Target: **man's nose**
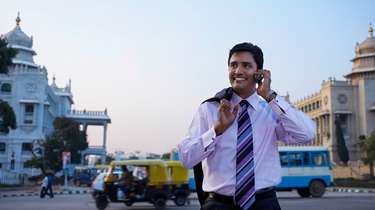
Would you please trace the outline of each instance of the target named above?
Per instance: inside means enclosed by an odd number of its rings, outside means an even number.
[[[243,68],[240,66],[239,66],[235,69],[235,73],[243,73]]]

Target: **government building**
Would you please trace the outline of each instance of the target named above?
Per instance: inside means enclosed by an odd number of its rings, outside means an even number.
[[[103,126],[103,144],[95,147],[90,147],[86,150],[81,152],[83,164],[86,155],[97,155],[101,156],[102,162],[106,157],[106,137],[107,125],[111,122],[106,109],[102,111],[76,110],[71,108],[74,103],[70,80],[65,87],[58,87],[55,82],[55,76],[49,85],[47,68],[39,65],[32,60],[36,53],[33,49],[33,38],[25,34],[21,29],[20,24],[21,20],[19,16],[16,19],[16,25],[14,29],[0,37],[7,40],[9,46],[18,50],[18,54],[13,59],[13,65],[9,67],[9,74],[0,74],[0,99],[9,103],[16,115],[17,127],[15,130],[10,130],[9,134],[0,133],[0,176],[5,177],[13,177],[21,174],[36,175],[41,173],[34,169],[26,168],[24,163],[32,157],[30,146],[34,140],[43,139],[54,131],[53,122],[56,117],[65,117],[73,119],[80,124],[82,129],[86,130],[88,125]],[[2,122],[2,118],[0,118],[0,123]]]
[[[341,124],[342,130],[347,148],[349,153],[349,158],[351,162],[359,160],[364,156],[358,143],[358,139],[360,135],[370,136],[375,129],[375,40],[373,34],[373,29],[370,23],[367,37],[361,44],[357,43],[355,47],[355,57],[351,60],[353,64],[352,70],[344,76],[346,80],[339,80],[330,77],[327,81],[323,81],[319,92],[296,102],[293,105],[311,117],[316,123],[317,128],[315,138],[310,144],[316,146],[327,146],[331,153],[331,161],[338,163],[340,162],[337,149],[337,140],[335,122],[336,118]]]

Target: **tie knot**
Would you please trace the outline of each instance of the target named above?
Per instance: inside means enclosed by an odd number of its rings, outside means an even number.
[[[246,108],[250,105],[248,101],[247,100],[243,100],[239,103],[241,107]]]

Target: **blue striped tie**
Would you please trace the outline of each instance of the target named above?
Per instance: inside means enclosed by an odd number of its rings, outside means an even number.
[[[251,123],[250,118],[248,112],[248,108],[249,104],[246,100],[242,100],[240,103],[242,110],[238,118],[238,134],[237,138],[236,175],[236,185],[235,200],[237,204],[241,206],[245,210],[250,208],[255,201],[255,190],[254,169],[253,146],[253,136]]]

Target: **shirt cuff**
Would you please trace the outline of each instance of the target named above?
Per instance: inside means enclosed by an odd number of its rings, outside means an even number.
[[[283,110],[286,111],[291,105],[287,102],[281,97],[278,95],[276,95],[276,98],[275,98],[271,101],[268,103],[272,110],[279,116],[282,114],[283,114]]]
[[[216,133],[214,129],[214,127],[213,127],[207,131],[207,132],[202,135],[202,139],[204,148],[207,148],[217,137],[216,138]]]

